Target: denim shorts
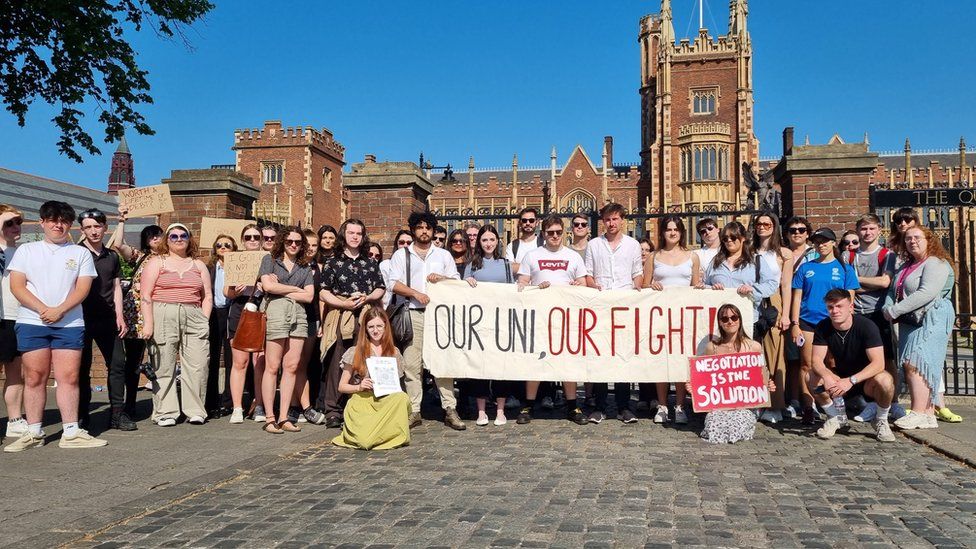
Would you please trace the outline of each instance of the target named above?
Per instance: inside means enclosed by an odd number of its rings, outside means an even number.
[[[82,350],[84,345],[84,327],[58,327],[16,323],[15,327],[18,349],[21,353],[25,353],[41,349],[68,350]]]

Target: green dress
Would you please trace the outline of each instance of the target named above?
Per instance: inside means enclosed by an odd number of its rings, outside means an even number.
[[[411,408],[408,396],[403,391],[376,398],[371,391],[363,391],[350,395],[344,410],[344,422],[341,433],[334,438],[331,443],[342,447],[366,450],[386,450],[408,445],[410,441],[409,416]],[[348,367],[353,360],[355,346],[345,352],[341,360],[342,368]],[[396,358],[402,378],[402,357],[397,350]],[[350,381],[355,384],[362,380],[355,374]]]

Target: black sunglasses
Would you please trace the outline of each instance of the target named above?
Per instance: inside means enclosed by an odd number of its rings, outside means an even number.
[[[405,240],[400,240],[396,242],[398,243],[397,244],[401,246],[407,246],[411,244],[412,242],[413,241]]]
[[[247,234],[243,236],[243,240],[246,241],[257,241],[262,239],[261,235],[249,234]]]
[[[452,245],[459,244],[464,244],[466,241],[466,239],[452,239],[451,243]]]
[[[790,227],[787,231],[791,234],[803,234],[807,233],[807,228],[803,227]]]
[[[446,237],[444,236],[436,236],[432,239],[439,242],[444,242],[446,239]]]
[[[583,228],[588,226],[588,222],[573,222],[573,226],[577,228]]]
[[[536,222],[536,218],[521,218],[519,222],[524,224],[527,223],[531,224]]]
[[[719,318],[720,322],[734,322],[738,321],[740,317],[736,315],[729,315],[725,316],[722,316]]]
[[[8,220],[3,224],[3,228],[8,228],[14,225],[21,226],[23,223],[23,219],[18,217],[13,219]]]
[[[92,219],[101,224],[106,224],[106,217],[104,213],[99,210],[95,209],[86,210],[79,215],[79,222],[85,219]]]
[[[697,232],[701,235],[703,235],[715,229],[717,227],[713,226],[707,226],[709,227],[704,227]]]
[[[293,245],[300,246],[303,241],[304,243],[304,239],[286,239],[285,242],[288,245]]]
[[[230,243],[224,242],[219,242],[214,245],[215,250],[216,249],[232,249],[233,247],[234,246]]]

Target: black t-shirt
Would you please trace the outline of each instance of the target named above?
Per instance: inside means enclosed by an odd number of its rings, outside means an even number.
[[[109,320],[114,321],[116,312],[114,305],[114,289],[116,279],[120,278],[121,270],[119,255],[113,250],[103,247],[101,253],[97,254],[85,245],[80,244],[92,253],[95,268],[97,276],[93,281],[88,295],[83,302],[83,313],[86,318],[100,321]]]
[[[835,373],[841,377],[848,377],[860,371],[870,363],[867,350],[873,348],[883,347],[883,342],[879,329],[875,323],[860,315],[854,314],[852,327],[847,331],[835,329],[828,317],[817,324],[814,333],[814,345],[827,347],[835,362]]]

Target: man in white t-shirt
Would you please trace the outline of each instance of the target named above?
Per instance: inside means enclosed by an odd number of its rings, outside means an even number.
[[[584,255],[584,262],[587,273],[587,286],[601,290],[634,289],[639,291],[643,281],[643,264],[640,244],[633,238],[623,233],[625,208],[621,205],[616,203],[609,203],[601,209],[600,214],[604,227],[605,233],[589,242]],[[630,383],[614,382],[615,398],[618,419],[627,424],[635,423],[639,420],[630,408]],[[607,407],[608,383],[593,383],[592,388],[596,406],[589,416],[589,422],[599,424],[604,420]]]
[[[553,285],[573,285],[582,286],[586,285],[586,270],[583,261],[577,252],[563,245],[563,236],[564,232],[563,221],[559,218],[554,216],[543,220],[542,231],[545,238],[545,244],[526,254],[518,270],[518,290],[522,291],[526,285],[534,285],[542,290]],[[564,392],[566,397],[567,419],[581,425],[587,423],[587,419],[577,404],[577,382],[563,382]],[[526,381],[526,402],[517,419],[517,424],[528,424],[532,418],[532,411],[540,385],[540,381]]]
[[[700,237],[701,247],[693,252],[699,256],[700,262],[700,269],[703,274],[716,256],[720,247],[720,232],[716,220],[712,218],[702,218],[696,225],[696,230]]]
[[[536,226],[538,222],[538,213],[536,209],[531,207],[527,207],[522,209],[519,215],[519,237],[508,244],[505,250],[505,256],[512,265],[513,272],[518,272],[520,263],[522,262],[528,253],[541,245],[540,238],[536,234]]]
[[[17,349],[17,339],[14,327],[18,313],[19,303],[9,290],[9,265],[15,253],[17,242],[21,237],[23,218],[21,212],[6,204],[0,204],[0,227],[2,227],[2,238],[0,242],[0,294],[0,371],[5,371],[5,377],[3,386],[5,403],[8,416],[6,437],[17,439],[27,431],[27,423],[23,416],[23,394],[24,384],[20,357],[21,353]]]
[[[43,445],[42,421],[46,400],[46,385],[52,370],[58,385],[56,396],[63,424],[63,434],[58,445],[63,448],[89,448],[107,445],[107,441],[94,438],[78,425],[79,388],[78,379],[82,349],[84,345],[84,318],[81,304],[88,294],[96,274],[91,252],[70,242],[69,230],[76,217],[73,208],[65,202],[47,201],[39,209],[44,240],[19,246],[9,267],[11,292],[20,303],[15,329],[26,382],[24,396],[28,430],[18,439],[4,448],[4,452],[16,452]]]

